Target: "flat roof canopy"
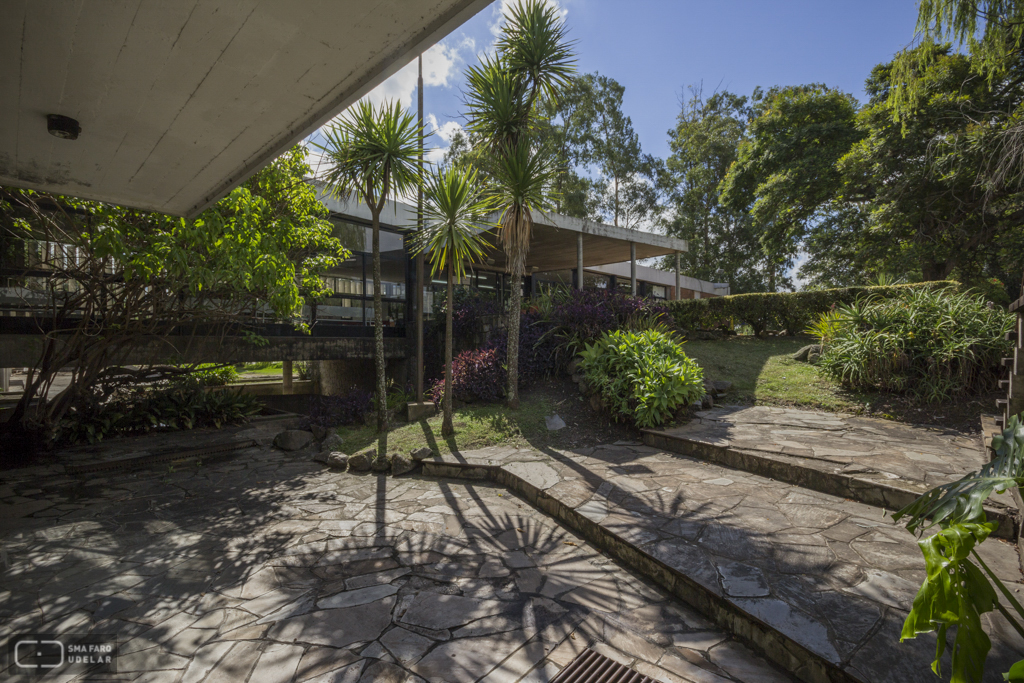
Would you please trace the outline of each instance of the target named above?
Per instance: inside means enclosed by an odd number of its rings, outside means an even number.
[[[575,268],[577,264],[577,236],[583,234],[583,257],[585,268],[630,261],[630,243],[635,243],[637,260],[688,251],[688,241],[646,232],[627,229],[551,213],[535,215],[530,248],[526,262],[527,270],[545,271]],[[401,202],[389,201],[381,214],[381,224],[415,231],[417,215],[415,206]],[[344,200],[332,197],[320,187],[320,198],[327,208],[336,214],[349,216],[368,223],[371,219],[370,211],[365,204],[354,199]],[[507,270],[506,258],[499,241],[496,229],[488,236],[493,248],[487,251],[488,266],[500,270]]]
[[[371,1],[293,0],[286,2],[199,0],[160,2],[87,0],[83,2],[23,0],[4,2],[0,34],[0,184],[38,189],[184,216],[196,215],[272,159],[344,109],[487,5],[490,0],[378,0]],[[81,124],[78,140],[62,140],[47,133],[47,114],[69,116]]]

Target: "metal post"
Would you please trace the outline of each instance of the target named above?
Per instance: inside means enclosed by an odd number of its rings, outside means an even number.
[[[424,400],[424,298],[425,273],[424,262],[424,257],[421,252],[416,258],[416,291],[415,295],[416,353],[416,401],[421,404]],[[418,77],[417,88],[418,110],[418,122],[420,127],[419,146],[419,165],[422,174],[423,168],[424,136],[423,129],[424,116],[423,95],[422,54],[418,58]],[[421,231],[423,227],[423,192],[421,184],[418,191],[417,216],[417,229]]]
[[[293,374],[293,364],[291,360],[286,360],[282,362],[282,394],[291,394],[293,390],[292,384]]]
[[[681,276],[680,269],[681,259],[680,252],[676,251],[675,256],[675,299],[678,300],[681,298]]]
[[[581,232],[577,237],[577,289],[582,290],[584,287],[583,242],[583,235]]]
[[[637,296],[637,276],[636,253],[636,246],[634,242],[630,242],[630,247],[631,261],[630,265],[631,287],[631,296]]]

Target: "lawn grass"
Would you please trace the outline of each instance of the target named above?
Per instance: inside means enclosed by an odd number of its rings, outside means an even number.
[[[832,411],[859,412],[875,395],[846,391],[830,378],[823,376],[814,365],[791,359],[791,355],[803,346],[814,342],[811,338],[791,337],[760,339],[748,336],[737,336],[715,341],[687,341],[683,349],[705,370],[705,378],[733,382],[733,389],[724,400],[732,402],[810,407]]]
[[[523,396],[518,411],[510,411],[502,404],[467,404],[454,412],[455,436],[445,438],[441,436],[442,415],[408,423],[395,423],[387,436],[386,451],[405,453],[425,445],[442,454],[500,445],[524,446],[528,443],[535,447],[544,443],[548,437],[544,417],[555,412],[553,402],[547,397]],[[341,427],[336,431],[343,439],[342,451],[351,455],[369,446],[380,447],[373,418],[369,424]]]

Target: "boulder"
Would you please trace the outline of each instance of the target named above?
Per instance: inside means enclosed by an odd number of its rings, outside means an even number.
[[[337,451],[321,451],[314,456],[314,460],[321,462],[332,468],[342,469],[346,469],[349,461],[349,456],[343,452]]]
[[[808,353],[807,362],[811,364],[816,364],[819,360],[822,354],[815,352]]]
[[[581,379],[578,384],[579,389],[581,394],[585,395],[590,393],[590,387],[588,383],[587,383],[585,379]]]
[[[396,476],[407,473],[415,468],[416,464],[414,460],[401,454],[394,454],[391,458],[391,472],[393,476]]]
[[[555,414],[551,416],[545,416],[545,423],[547,431],[557,431],[566,427],[566,423],[559,415]]]
[[[311,425],[310,430],[313,435],[315,440],[319,441],[323,441],[326,437],[328,433],[328,428],[318,425]]]
[[[314,436],[312,432],[292,429],[288,429],[281,432],[276,436],[273,443],[276,447],[286,451],[295,451],[304,448],[314,440]]]
[[[349,457],[348,462],[350,471],[362,472],[369,471],[371,460],[376,458],[376,449],[370,449],[355,454]]]
[[[600,411],[604,409],[604,405],[603,402],[598,394],[595,394],[591,396],[589,403],[592,409],[596,411]]]
[[[412,451],[410,454],[411,459],[418,462],[433,457],[434,453],[430,448],[426,447],[422,447]]]
[[[331,434],[324,439],[320,449],[323,452],[339,451],[343,444],[343,439],[337,433]]]
[[[722,395],[730,391],[733,386],[732,382],[720,380],[711,380],[710,384],[712,391],[715,395]]]
[[[793,354],[791,356],[792,359],[800,361],[808,361],[808,358],[811,353],[821,354],[821,346],[818,344],[811,344],[803,347]]]
[[[701,408],[705,410],[710,409],[714,407],[714,401],[713,397],[709,394],[703,394],[701,401]]]
[[[579,373],[575,373],[571,375],[571,380],[575,383],[579,383],[583,380],[583,376]]]
[[[579,364],[579,358],[573,358],[568,364],[566,369],[569,375],[575,375],[577,371]]]
[[[378,455],[370,460],[370,469],[375,472],[380,473],[385,473],[390,469],[390,464],[388,456],[384,454],[376,454]]]

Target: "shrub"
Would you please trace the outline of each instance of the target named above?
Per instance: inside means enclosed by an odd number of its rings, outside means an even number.
[[[623,331],[606,332],[592,344],[588,344],[580,354],[580,367],[589,386],[598,393],[616,418],[630,420],[640,427],[651,427],[663,424],[671,418],[679,408],[698,401],[704,393],[702,369],[684,353],[681,342],[677,341],[669,334],[655,330],[637,332]]]
[[[60,443],[71,444],[87,441],[93,443],[112,436],[156,430],[192,429],[210,426],[218,427],[244,422],[251,416],[260,412],[262,406],[255,396],[232,390],[206,391],[198,386],[172,386],[160,389],[137,389],[123,392],[102,403],[94,403],[87,408],[69,411],[59,425],[55,440]]]
[[[366,415],[372,411],[373,401],[373,393],[353,386],[346,394],[331,396],[317,396],[310,402],[310,423],[327,428],[364,422]]]
[[[817,327],[824,346],[819,367],[848,387],[910,394],[932,401],[939,401],[994,388],[1000,360],[1011,352],[1012,344],[1003,336],[1014,327],[1015,316],[987,302],[982,295],[958,292],[951,288],[943,289],[914,288],[904,290],[894,297],[868,296],[850,305],[837,306],[834,313]]]
[[[636,331],[658,328],[664,330],[676,326],[667,306],[655,300],[632,296],[612,290],[584,290],[555,288],[540,295],[537,300],[536,313],[551,329],[546,333],[554,338],[556,354],[572,357],[581,351],[587,343],[592,342],[605,332],[622,329]]]
[[[466,351],[453,358],[452,369],[452,386],[454,399],[466,402],[477,400],[487,402],[497,402],[502,397],[506,381],[506,373],[503,356],[497,349],[491,348]],[[440,407],[445,386],[443,377],[435,382],[430,392],[432,400]]]
[[[668,309],[678,325],[685,330],[710,329],[733,330],[737,325],[748,324],[758,336],[771,329],[785,330],[792,334],[804,329],[834,305],[851,304],[863,296],[893,297],[907,291],[958,288],[958,283],[946,281],[872,287],[855,287],[784,293],[754,293],[702,299],[673,301],[668,304]]]

